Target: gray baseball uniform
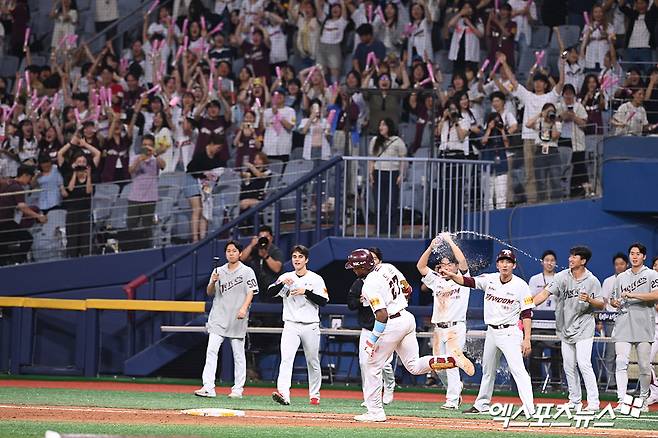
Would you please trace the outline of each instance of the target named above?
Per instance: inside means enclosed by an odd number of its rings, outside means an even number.
[[[209,335],[205,364],[202,376],[204,388],[214,390],[218,355],[219,350],[225,338],[230,339],[234,360],[234,383],[231,392],[241,397],[246,379],[246,361],[244,345],[248,322],[248,311],[246,317],[238,320],[237,316],[249,292],[258,293],[258,286],[254,271],[249,267],[239,262],[239,266],[231,272],[226,264],[213,270],[219,275],[219,279],[215,284],[215,294],[211,311],[206,325]]]
[[[556,297],[556,335],[564,342],[574,344],[581,340],[594,337],[595,326],[594,309],[588,304],[579,300],[578,296],[581,292],[585,292],[592,298],[601,300],[601,286],[599,280],[589,271],[585,269],[585,275],[576,281],[569,268],[556,274],[552,282],[546,286],[546,290]]]
[[[645,293],[658,289],[658,272],[643,266],[636,274],[630,268],[617,276],[613,287],[612,298],[621,301],[612,335],[615,342],[616,358],[616,376],[618,397],[621,401],[627,393],[628,377],[627,371],[632,345],[636,345],[639,367],[640,397],[647,399],[650,394],[651,371],[650,356],[651,345],[655,335],[655,313],[652,302],[645,302],[635,299],[628,299],[620,297],[624,292]]]
[[[600,406],[598,387],[591,361],[591,356],[595,326],[595,320],[592,306],[579,299],[579,293],[585,293],[597,300],[601,298],[601,286],[599,280],[586,268],[583,276],[576,280],[570,268],[557,273],[550,284],[546,286],[546,290],[556,297],[556,334],[561,340],[561,348],[565,373],[568,385],[570,402],[574,404],[581,404],[582,398],[580,376],[576,368],[576,363],[585,384],[588,401],[588,409],[598,410]]]

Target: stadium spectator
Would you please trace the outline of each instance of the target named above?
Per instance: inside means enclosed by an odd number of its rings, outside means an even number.
[[[130,164],[129,171],[132,181],[128,198],[127,227],[133,234],[134,243],[131,245],[132,249],[143,249],[151,247],[152,232],[156,203],[158,199],[158,173],[166,168],[167,163],[161,158],[157,152],[154,135],[146,134],[142,139],[140,154],[133,157]]]
[[[41,223],[46,223],[48,219],[45,215],[30,208],[25,202],[24,187],[28,185],[34,176],[34,170],[31,166],[20,165],[17,170],[15,179],[0,180],[0,266],[12,263],[22,263],[27,261],[27,255],[32,245],[33,239],[29,231],[22,226],[21,221],[22,217],[35,219]]]
[[[320,23],[318,19],[318,9],[315,3],[309,0],[304,0],[300,3],[294,2],[289,11],[290,17],[297,28],[296,47],[301,59],[301,63],[303,67],[309,67],[314,64],[317,57],[320,33]]]
[[[247,162],[244,167],[244,170],[239,173],[242,179],[240,191],[240,213],[252,208],[265,199],[266,191],[272,177],[272,172],[268,167],[269,161],[266,155],[261,152],[256,152],[253,162]]]
[[[387,54],[395,53],[399,53],[402,48],[403,38],[403,23],[398,4],[391,1],[386,1],[382,9],[383,15],[377,15],[374,20],[373,25],[375,29],[375,37],[383,43],[386,48]]]
[[[653,67],[650,71],[649,79],[645,93],[645,101],[644,106],[647,112],[647,119],[650,124],[654,125],[658,123],[658,67]]]
[[[491,171],[483,174],[483,179],[482,186],[484,190],[484,207],[490,210],[494,208],[501,209],[506,207],[508,184],[508,175],[507,150],[510,144],[503,121],[499,114],[495,112],[490,114],[487,119],[485,132],[481,140],[480,159],[485,160],[494,161]]]
[[[352,66],[355,71],[363,75],[368,66],[374,67],[368,62],[369,54],[373,53],[376,59],[375,61],[384,59],[386,55],[386,48],[384,44],[374,37],[372,24],[364,23],[356,29],[360,42],[357,44],[353,55]]]
[[[116,27],[111,27],[119,19],[119,9],[117,0],[95,0],[94,4],[95,14],[95,28],[96,32],[101,32],[106,29],[106,40],[111,41],[116,34],[117,31]]]
[[[397,134],[397,127],[391,118],[384,118],[379,123],[379,134],[370,141],[368,151],[370,157],[387,158],[391,161],[368,161],[368,167],[369,183],[371,192],[378,207],[375,216],[375,226],[379,235],[396,235],[399,223],[399,194],[405,174],[405,162],[398,160],[407,156],[407,148],[403,141]]]
[[[558,145],[562,163],[562,188],[564,197],[581,197],[590,191],[585,151],[586,149],[584,128],[587,124],[588,114],[581,102],[577,101],[575,89],[572,84],[566,84],[563,88],[563,99],[557,106],[558,116],[562,123],[562,128]]]
[[[66,40],[72,35],[75,35],[76,31],[76,27],[78,20],[78,12],[75,0],[63,0],[60,2],[54,2],[51,10],[49,16],[55,22],[53,30],[51,45],[52,48],[56,48],[61,45],[65,44],[69,47],[74,46]]]
[[[257,153],[262,149],[263,141],[263,134],[262,125],[256,122],[256,113],[252,110],[247,110],[244,114],[242,122],[233,140],[233,144],[236,149],[235,167],[238,168],[244,167],[251,163],[253,164]],[[258,121],[262,123],[262,116]]]
[[[517,27],[517,32],[515,38],[517,48],[519,52],[519,57],[517,58],[517,62],[526,55],[525,54],[531,51],[530,46],[532,39],[532,26],[538,19],[536,2],[531,2],[524,0],[510,0],[506,3],[512,8],[512,18]]]
[[[344,4],[344,0],[329,4],[329,13],[324,19],[320,27],[320,32],[318,56],[318,63],[328,68],[331,81],[337,81],[339,80],[343,62],[341,41],[345,38],[345,31],[349,23],[346,16],[347,10]]]
[[[61,192],[67,212],[66,218],[67,256],[72,257],[85,256],[90,254],[91,240],[91,197],[93,193],[92,178],[92,167],[84,154],[79,153],[73,157],[69,171],[64,176],[65,186],[61,186]]]
[[[311,102],[309,117],[301,120],[299,130],[304,136],[304,141],[303,158],[306,160],[313,160],[317,163],[320,160],[329,160],[331,152],[329,142],[330,127],[326,118],[322,117],[322,103],[316,99]]]
[[[249,245],[245,247],[240,257],[241,261],[251,267],[254,271],[258,280],[259,290],[266,290],[270,285],[274,283],[283,269],[283,263],[284,257],[281,251],[273,242],[274,238],[272,228],[266,225],[264,225],[259,228],[257,235],[253,237]]]
[[[643,88],[636,88],[632,90],[632,97],[631,101],[623,103],[617,110],[611,120],[611,124],[615,129],[615,135],[634,135],[641,136],[649,126],[646,111],[644,107],[645,91]]]
[[[286,106],[284,101],[286,92],[282,87],[273,91],[272,98],[272,107],[265,109],[263,116],[265,131],[263,147],[263,152],[267,155],[269,159],[275,159],[287,162],[292,148],[292,136],[291,132],[295,125],[296,121],[295,111],[291,108]]]
[[[453,71],[463,71],[467,64],[476,69],[479,63],[480,57],[480,40],[484,35],[484,25],[476,13],[474,2],[464,0],[460,12],[452,18],[448,24],[449,29],[454,29],[451,40],[448,58],[453,62]],[[426,59],[430,57],[432,53],[431,51],[419,52]]]
[[[539,201],[550,200],[557,200],[561,198],[560,184],[560,180],[562,172],[562,165],[558,147],[558,142],[562,128],[562,124],[557,117],[557,113],[555,105],[551,103],[547,103],[541,108],[541,112],[532,117],[525,123],[525,127],[531,129],[535,132],[534,149],[534,166],[535,178],[537,185],[537,196]]]
[[[658,0],[653,1],[650,9],[649,0],[635,0],[633,9],[626,0],[620,0],[620,11],[628,18],[628,26],[625,39],[626,49],[625,54],[627,62],[635,64],[635,67],[647,73],[653,57],[652,48],[656,48],[656,26],[658,23]]]
[[[56,165],[54,165],[50,157],[46,154],[39,154],[38,164],[39,170],[35,175],[31,182],[31,187],[39,189],[38,207],[42,214],[47,215],[48,211],[54,209],[61,208],[62,198],[60,188],[64,182],[62,177]]]
[[[590,23],[585,25],[582,32],[582,40],[581,51],[584,55],[585,62],[584,67],[589,70],[594,71],[600,71],[604,66],[604,59],[609,50],[614,47],[616,36],[613,25],[608,22],[604,13],[603,5],[596,5],[592,8]]]
[[[493,9],[489,14],[486,25],[485,32],[487,39],[488,57],[489,61],[495,63],[496,61],[496,53],[500,52],[505,54],[509,62],[511,68],[515,69],[515,41],[518,31],[518,25],[512,18],[513,14],[512,7],[509,3],[504,3],[497,14]]]

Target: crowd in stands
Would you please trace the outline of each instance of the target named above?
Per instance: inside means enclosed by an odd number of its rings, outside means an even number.
[[[5,56],[21,58],[25,69],[0,79],[0,192],[9,193],[27,185],[39,191],[38,209],[26,209],[21,195],[5,197],[0,225],[2,243],[19,231],[14,209],[43,222],[49,210],[67,208],[67,235],[81,238],[71,248],[82,248],[89,238],[90,202],[96,183],[117,183],[123,188],[130,179],[130,227],[150,228],[153,220],[158,174],[186,171],[184,194],[190,203],[193,242],[204,237],[208,228],[205,194],[218,178],[218,169],[235,168],[243,179],[240,209],[248,209],[262,199],[270,162],[286,162],[292,158],[317,161],[343,154],[365,154],[395,158],[419,154],[454,159],[481,159],[495,162],[486,195],[488,208],[586,195],[595,190],[593,157],[603,134],[644,135],[655,132],[658,121],[658,69],[655,65],[658,0],[415,0],[411,1],[339,0],[179,0],[145,5],[140,35],[117,35],[118,0],[91,0],[96,32],[107,28],[108,43],[96,54],[77,35],[80,17],[75,0],[53,1],[50,17],[54,22],[48,61],[36,66],[27,0],[1,0],[0,5],[0,36]],[[394,187],[404,179],[404,165],[370,166],[367,182]],[[69,251],[70,257],[86,253],[78,249]]]

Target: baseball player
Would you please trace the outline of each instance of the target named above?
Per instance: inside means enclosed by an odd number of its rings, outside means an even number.
[[[365,350],[366,342],[370,337],[375,321],[374,315],[368,303],[362,299],[363,278],[356,278],[348,293],[347,301],[348,309],[358,311],[358,321],[362,329],[359,340],[359,362],[361,371],[362,385],[363,387],[366,373],[365,367],[367,360],[367,355]],[[392,363],[394,355],[392,353],[382,369],[384,387],[382,400],[384,405],[388,405],[393,401],[395,385],[395,377]],[[376,265],[383,264],[383,255],[379,248],[373,247],[368,249],[371,253]],[[411,288],[405,280],[401,280],[408,290],[404,293],[407,295],[411,292]],[[363,401],[362,406],[367,406]]]
[[[283,300],[283,318],[284,324],[281,340],[281,360],[277,382],[277,390],[272,395],[273,400],[282,405],[290,405],[290,390],[294,359],[301,341],[306,359],[308,372],[310,405],[320,405],[321,370],[319,355],[320,340],[319,315],[319,307],[326,305],[329,299],[324,280],[317,274],[307,269],[309,250],[301,245],[294,245],[291,255],[294,272],[288,272],[281,275],[268,289],[267,295],[271,297],[280,296]]]
[[[430,245],[421,256],[416,266],[422,277],[422,282],[432,291],[434,298],[433,312],[431,322],[435,325],[433,333],[433,355],[444,355],[456,348],[463,350],[466,339],[466,315],[470,293],[470,289],[459,285],[451,280],[447,280],[438,274],[439,268],[444,267],[452,272],[460,271],[463,275],[470,276],[466,259],[462,251],[454,242],[449,233],[441,233]],[[457,368],[446,369],[447,382],[446,401],[441,407],[442,409],[453,410],[459,409],[463,385]],[[439,258],[434,271],[428,267],[429,258],[434,248],[438,247],[442,241],[446,242],[452,250],[452,256]]]
[[[561,347],[563,362],[569,393],[569,407],[578,410],[581,406],[582,397],[580,380],[577,368],[582,376],[587,392],[587,411],[598,411],[600,403],[597,381],[591,362],[591,357],[595,328],[594,310],[601,310],[606,306],[601,296],[601,286],[599,281],[586,267],[592,255],[591,250],[584,246],[577,246],[570,249],[569,268],[555,275],[553,281],[534,297],[534,305],[538,306],[548,299],[551,294],[555,299],[556,333],[561,342]]]
[[[612,257],[614,271],[615,273],[603,280],[601,290],[601,295],[606,305],[605,312],[609,314],[617,314],[617,309],[610,305],[610,299],[616,277],[625,271],[629,268],[629,263],[627,255],[621,252],[619,252]],[[616,390],[615,365],[616,357],[614,343],[610,342],[605,344],[604,361],[608,388]],[[614,327],[614,319],[607,319],[603,324],[605,336],[610,336]]]
[[[483,375],[479,392],[474,405],[462,413],[469,414],[484,413],[488,411],[492,395],[501,352],[505,357],[512,375],[516,383],[523,406],[527,415],[534,415],[534,403],[530,376],[524,366],[523,357],[531,352],[531,310],[534,306],[532,295],[526,282],[513,274],[516,264],[516,257],[512,250],[504,249],[497,254],[496,262],[498,273],[483,274],[475,278],[465,277],[461,274],[442,268],[440,274],[453,280],[458,284],[484,290],[484,321],[488,326],[485,341],[482,361]],[[518,322],[520,318],[523,323],[523,331],[519,330]]]
[[[647,402],[647,405],[658,403],[658,379],[655,372],[655,368],[653,367],[653,363],[658,362],[658,315],[656,315],[656,321],[655,338],[652,347],[650,355],[650,359],[652,363],[651,370],[652,375],[650,387],[650,396]],[[654,271],[658,272],[658,256],[654,256],[652,263],[652,267]],[[658,313],[658,304],[656,302],[655,307],[656,312]]]
[[[427,356],[419,357],[419,348],[415,333],[416,321],[412,314],[406,311],[407,301],[403,292],[404,288],[399,271],[391,265],[382,265],[376,266],[371,253],[365,249],[357,249],[350,254],[345,265],[345,269],[352,269],[358,277],[364,278],[362,293],[363,297],[369,304],[375,315],[375,324],[365,347],[368,356],[363,390],[366,406],[368,410],[365,414],[354,416],[355,420],[365,422],[381,422],[387,420],[382,405],[382,368],[392,353],[396,352],[407,370],[412,374],[421,375],[433,370],[452,368],[457,366],[465,370],[468,375],[474,375],[474,366],[463,354],[461,350],[455,349],[449,357]]]
[[[628,380],[627,369],[632,346],[636,346],[639,369],[640,397],[644,399],[643,412],[648,412],[648,399],[650,395],[651,371],[651,360],[650,356],[651,344],[655,338],[655,327],[656,313],[654,309],[654,304],[658,299],[658,272],[650,269],[644,265],[646,258],[646,247],[640,243],[633,243],[629,248],[630,268],[616,277],[610,302],[612,306],[618,309],[618,314],[612,334],[612,338],[615,343],[617,394],[620,403],[626,395]],[[616,409],[622,409],[620,404]]]
[[[203,397],[216,397],[215,382],[218,354],[221,345],[225,338],[230,340],[234,361],[234,384],[228,396],[232,398],[242,398],[243,390],[246,379],[246,363],[244,342],[247,329],[249,309],[254,295],[259,292],[254,270],[240,262],[241,246],[238,242],[230,240],[225,246],[226,264],[213,270],[207,289],[208,296],[214,296],[212,307],[206,326],[209,334],[205,365],[202,375],[203,387],[195,391],[195,395]]]

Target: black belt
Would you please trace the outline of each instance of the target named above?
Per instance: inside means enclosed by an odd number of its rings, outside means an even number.
[[[401,312],[398,312],[392,315],[389,315],[388,319],[393,319],[397,318],[401,316]]]
[[[488,326],[494,329],[503,329],[508,328],[514,326],[514,324],[510,324],[494,325],[488,324]]]
[[[438,328],[442,328],[444,329],[449,328],[456,325],[460,323],[461,321],[459,322],[447,322],[435,323],[435,326]]]

